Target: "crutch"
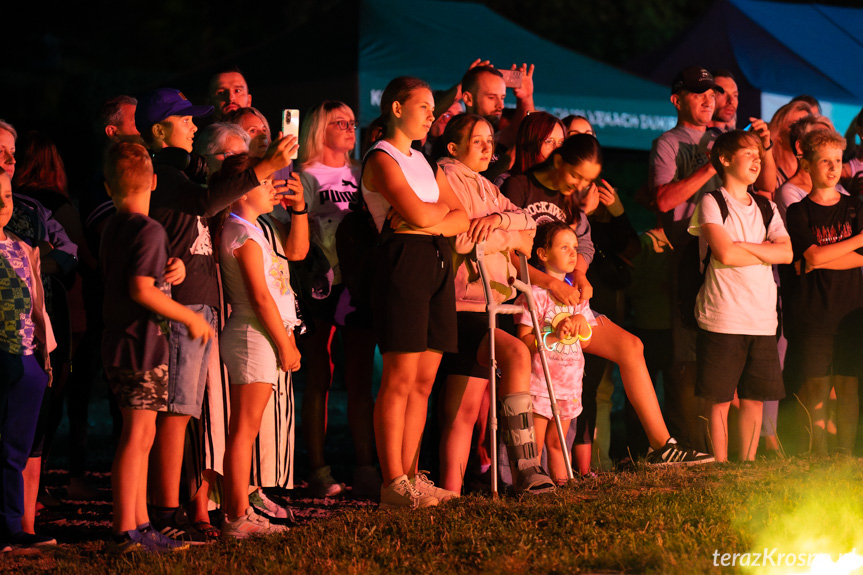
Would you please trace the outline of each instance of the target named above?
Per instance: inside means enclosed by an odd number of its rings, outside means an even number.
[[[523,293],[527,301],[529,313],[531,317],[536,344],[547,386],[553,416],[558,434],[568,479],[574,479],[570,455],[562,425],[559,410],[545,353],[546,349],[542,343],[542,336],[530,281],[527,259],[524,254],[517,252],[520,264],[520,275],[524,279],[510,278],[509,282],[514,288]]]
[[[489,423],[491,444],[491,489],[493,498],[498,498],[498,484],[497,480],[498,464],[497,435],[498,423],[497,419],[496,388],[497,369],[495,349],[495,331],[497,327],[496,317],[500,314],[511,315],[523,313],[524,309],[520,306],[512,304],[502,304],[495,302],[488,273],[484,263],[484,241],[476,244],[475,251],[486,302],[486,309],[488,316],[490,353],[489,374],[489,382],[490,404]],[[540,355],[550,393],[550,400],[555,420],[562,443],[565,461],[568,471],[569,478],[573,478],[568,455],[565,448],[565,441],[549,374],[544,355]],[[514,288],[525,293],[529,303],[529,311],[532,317],[537,342],[542,340],[540,334],[528,278],[528,284],[511,279]],[[523,268],[526,269],[526,259],[520,254],[523,264]]]

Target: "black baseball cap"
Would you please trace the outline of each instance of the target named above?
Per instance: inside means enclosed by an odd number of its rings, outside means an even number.
[[[703,93],[710,89],[724,93],[723,89],[715,83],[714,79],[711,73],[704,68],[699,66],[690,66],[678,73],[672,84],[672,94],[676,94],[682,91],[686,91],[699,94]]]

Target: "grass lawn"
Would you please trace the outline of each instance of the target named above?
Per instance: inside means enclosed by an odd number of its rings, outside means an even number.
[[[136,555],[116,558],[103,554],[101,542],[64,545],[33,555],[6,555],[0,559],[0,570],[43,571],[90,575],[103,572],[138,573],[439,573],[462,572],[503,573],[710,573],[714,572],[773,573],[810,573],[811,566],[788,567],[789,563],[800,564],[799,554],[832,553],[834,560],[856,548],[863,554],[863,464],[856,458],[793,458],[782,461],[702,466],[685,469],[640,468],[634,472],[608,473],[544,495],[496,501],[475,495],[428,510],[385,512],[353,509],[290,531],[282,536],[260,541],[220,543],[159,557]]]

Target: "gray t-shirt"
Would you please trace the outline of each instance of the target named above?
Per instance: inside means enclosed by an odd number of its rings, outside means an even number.
[[[653,144],[650,155],[648,186],[653,191],[659,186],[687,178],[709,162],[709,152],[718,133],[713,130],[703,131],[678,125],[660,136]],[[723,183],[717,174],[706,183],[686,201],[661,215],[663,227],[669,240],[677,251],[692,237],[687,234],[690,219],[703,193],[718,189]]]

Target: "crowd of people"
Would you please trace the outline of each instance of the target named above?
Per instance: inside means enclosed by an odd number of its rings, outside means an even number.
[[[816,452],[853,452],[859,412],[857,348],[863,338],[863,210],[859,204],[863,111],[842,138],[811,97],[801,96],[781,108],[770,121],[737,118],[737,85],[731,72],[689,66],[673,80],[671,98],[679,123],[654,141],[642,201],[658,215],[655,227],[638,236],[614,187],[602,177],[603,150],[587,117],[559,118],[533,108],[533,66],[521,65],[515,108],[503,108],[508,88],[501,71],[478,59],[451,89],[435,92],[421,78],[396,77],[381,94],[381,116],[366,129],[359,147],[355,114],[344,102],[324,101],[305,114],[299,136],[274,134],[238,69],[218,73],[210,80],[208,105],[194,105],[178,90],[167,88],[106,100],[97,121],[105,142],[103,169],[89,190],[71,194],[60,155],[48,134],[18,131],[0,119],[0,455],[0,542],[5,550],[57,543],[34,531],[42,468],[66,403],[70,425],[69,497],[93,497],[86,475],[87,409],[92,386],[107,380],[116,427],[111,552],[167,552],[219,539],[278,534],[292,513],[270,489],[294,487],[296,417],[300,416],[313,496],[375,498],[382,509],[416,508],[448,503],[495,474],[513,494],[541,493],[596,472],[595,441],[608,424],[597,403],[616,363],[626,397],[629,453],[654,465],[697,465],[777,451],[777,401],[799,389]],[[356,462],[351,487],[334,479],[325,446],[330,388],[337,354],[344,358],[348,421]],[[501,464],[494,470],[489,428],[489,370],[495,370]],[[439,485],[418,467],[422,439],[439,442]],[[430,396],[437,381],[440,437],[426,435]],[[521,306],[521,313],[487,318],[488,300]],[[306,371],[302,407],[294,407],[293,373]],[[383,357],[379,392],[372,396],[375,347]],[[728,429],[730,407],[739,409],[738,430]],[[662,378],[666,405],[661,409],[654,386]],[[529,284],[520,295],[510,278]]]

